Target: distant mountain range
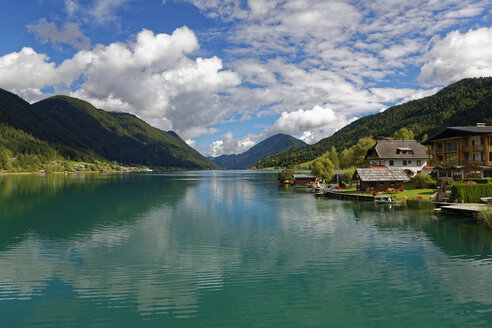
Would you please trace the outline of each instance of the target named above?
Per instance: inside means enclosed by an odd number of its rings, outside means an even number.
[[[88,102],[65,96],[55,96],[31,105],[13,93],[0,89],[0,147],[7,151],[13,156],[20,154],[36,155],[44,160],[51,160],[60,158],[84,161],[102,160],[115,161],[126,164],[139,164],[156,167],[169,168],[204,169],[220,168],[184,142],[176,133],[163,131],[149,125],[134,115],[123,113],[108,112],[96,108]]]
[[[372,136],[377,139],[391,137],[395,132],[404,127],[413,131],[417,140],[421,140],[448,126],[459,126],[474,125],[478,122],[486,122],[488,126],[492,124],[492,77],[476,78],[465,79],[444,88],[434,95],[421,99],[412,101],[386,109],[384,112],[362,117],[341,129],[331,136],[323,139],[315,144],[291,149],[269,158],[264,159],[256,164],[255,168],[284,167],[293,166],[313,160],[330,150],[333,145],[339,152],[356,144],[360,138]]]
[[[306,145],[306,143],[289,135],[283,134],[278,134],[264,140],[251,148],[247,151],[241,154],[235,155],[224,155],[217,157],[209,157],[209,159],[220,166],[225,169],[247,169],[259,161],[269,156],[273,156],[283,151],[285,151],[295,147],[301,147]]]

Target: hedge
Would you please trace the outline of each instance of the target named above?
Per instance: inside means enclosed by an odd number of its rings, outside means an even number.
[[[490,178],[467,178],[463,179],[464,182],[469,181],[473,181],[479,184],[483,184],[492,183],[492,179]]]
[[[452,194],[454,198],[464,202],[465,203],[479,203],[481,197],[492,197],[492,184],[480,184],[472,185],[456,184],[452,189]]]

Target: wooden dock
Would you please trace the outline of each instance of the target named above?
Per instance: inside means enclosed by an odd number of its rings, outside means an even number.
[[[326,196],[337,199],[357,200],[362,201],[374,201],[374,196],[372,195],[360,195],[350,194],[342,192],[327,188],[323,188],[318,192],[315,194],[318,196]]]
[[[441,210],[445,212],[449,212],[465,214],[469,214],[471,215],[482,210],[487,208],[487,204],[481,204],[475,203],[465,204],[455,203],[457,204],[445,205],[440,206]]]

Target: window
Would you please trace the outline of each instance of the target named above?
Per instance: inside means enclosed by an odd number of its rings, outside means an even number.
[[[393,160],[389,160],[389,165],[392,166],[394,165],[394,161]],[[492,157],[492,152],[490,153],[491,155]]]
[[[407,160],[403,160],[403,165],[406,166],[407,164]]]
[[[410,160],[408,160],[408,164],[411,165],[412,163],[412,161]]]
[[[456,152],[457,150],[457,142],[448,142],[450,143],[446,143],[446,152]]]
[[[492,161],[492,152],[489,152],[489,161]]]
[[[395,182],[391,182],[390,185],[392,187],[396,186],[395,185]]]
[[[380,186],[383,187],[384,187],[385,183],[384,182],[380,182]]]
[[[417,166],[421,166],[421,160],[417,160],[416,164],[417,162]]]

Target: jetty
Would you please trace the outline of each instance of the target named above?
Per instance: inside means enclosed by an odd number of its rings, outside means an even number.
[[[472,203],[462,204],[458,203],[455,203],[451,204],[438,206],[440,207],[442,211],[447,212],[457,213],[464,214],[469,214],[471,215],[487,208],[487,204]]]

